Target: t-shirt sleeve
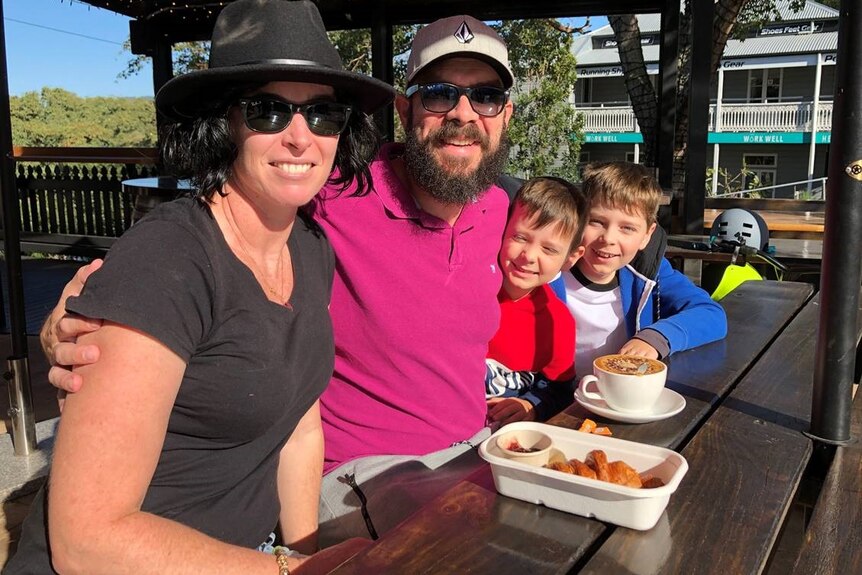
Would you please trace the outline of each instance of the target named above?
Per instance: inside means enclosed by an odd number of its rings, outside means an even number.
[[[553,323],[553,336],[550,342],[553,350],[551,360],[542,370],[542,374],[551,381],[566,381],[572,379],[575,375],[575,323],[574,319],[564,304],[556,299],[549,302],[549,307],[552,311]],[[550,298],[555,298],[554,294],[549,294]]]
[[[144,332],[158,340],[187,362],[211,326],[213,293],[214,285],[210,260],[196,235],[179,223],[162,220],[142,220],[126,232],[110,250],[101,269],[90,276],[81,295],[67,301],[66,310],[88,317],[107,320]]]

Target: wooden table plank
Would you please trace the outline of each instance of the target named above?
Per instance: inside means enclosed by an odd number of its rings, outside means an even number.
[[[571,565],[587,551],[589,546],[606,528],[600,523],[582,518],[572,522],[574,516],[547,508],[499,496],[495,492],[469,481],[463,481],[427,505],[376,542],[334,571],[331,575],[342,575],[378,573],[414,575],[418,574],[487,573],[497,575],[548,575],[566,573],[567,569],[559,566]]]
[[[779,532],[785,514],[812,451],[811,441],[804,436],[770,423],[758,421],[745,414],[720,407],[683,452],[689,464],[689,471],[676,493],[672,496],[666,511],[670,525],[666,539],[666,553],[651,565],[641,565],[642,573],[667,574],[731,574],[759,573]],[[618,528],[582,570],[581,574],[625,573],[619,567],[619,557],[625,557],[629,549],[642,544],[643,533]]]
[[[820,309],[818,298],[814,298],[798,314],[770,348],[717,409],[682,452],[689,464],[689,473],[671,499],[666,512],[669,519],[669,553],[641,572],[661,574],[691,573],[724,574],[760,573],[769,557],[813,449],[813,442],[801,432],[809,428],[815,358],[815,345]],[[581,572],[606,574],[624,572],[615,567],[617,559],[642,540],[642,533],[617,528]],[[862,309],[861,305],[856,324],[862,326]],[[858,489],[858,466],[852,483]],[[847,573],[856,571],[839,570],[828,572]],[[862,511],[856,498],[857,511]]]
[[[838,573],[862,573],[862,482],[859,477],[862,466],[862,400],[857,396],[852,409],[851,430],[851,442],[846,446],[838,447],[815,507],[800,554],[793,571],[793,575],[830,575]]]
[[[763,281],[744,284],[721,301],[727,312],[729,325],[727,338],[699,348],[672,355],[667,362],[669,366],[667,386],[685,396],[687,404],[683,412],[669,419],[645,424],[625,424],[594,415],[576,403],[551,419],[548,423],[570,428],[577,428],[585,416],[610,427],[616,437],[675,449],[688,437],[750,367],[766,347],[782,330],[811,296],[813,288],[807,283]]]

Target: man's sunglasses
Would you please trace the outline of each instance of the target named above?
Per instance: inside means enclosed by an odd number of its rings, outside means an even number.
[[[493,86],[482,86],[471,88],[462,87],[447,83],[415,84],[407,88],[405,95],[409,98],[418,91],[423,107],[428,111],[434,113],[447,113],[456,107],[462,95],[466,95],[472,108],[477,114],[488,117],[496,116],[502,112],[509,98],[509,92]]]
[[[290,123],[295,113],[299,113],[304,117],[311,132],[321,136],[333,136],[342,133],[347,125],[353,108],[349,105],[336,102],[317,102],[302,104],[289,103],[272,96],[257,96],[238,100],[246,126],[253,131],[263,133],[277,133],[285,129]]]

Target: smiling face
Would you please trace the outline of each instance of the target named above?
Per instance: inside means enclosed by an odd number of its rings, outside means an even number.
[[[444,202],[463,204],[477,197],[499,177],[508,155],[508,148],[505,133],[513,108],[511,101],[507,102],[500,114],[490,117],[480,115],[474,111],[466,95],[462,95],[454,108],[446,113],[429,112],[423,107],[419,93],[409,99],[400,95],[396,100],[396,107],[407,132],[405,162],[411,177],[431,195]],[[463,87],[491,86],[502,87],[502,82],[497,72],[489,65],[477,59],[455,57],[437,62],[421,72],[415,83],[422,84],[444,82]]]
[[[340,136],[320,136],[311,132],[302,114],[295,113],[285,129],[276,133],[261,133],[252,131],[246,126],[239,106],[232,106],[230,113],[230,124],[232,136],[238,149],[237,156],[232,166],[232,173],[228,183],[230,188],[241,190],[248,200],[264,212],[282,206],[296,209],[311,200],[326,182],[331,172]],[[298,104],[321,101],[335,101],[333,87],[308,83],[272,82],[249,95],[271,95],[288,102]]]
[[[522,204],[516,202],[506,227],[499,256],[499,263],[503,276],[503,288],[512,300],[517,300],[549,281],[560,271],[569,269],[578,259],[583,252],[583,247],[578,247],[574,252],[570,251],[573,236],[569,234],[563,234],[555,221],[541,228],[535,228],[536,215],[528,216]]]
[[[615,277],[617,271],[632,261],[639,250],[644,249],[648,243],[657,223],[649,224],[641,213],[630,213],[619,208],[613,208],[599,204],[591,208],[581,244],[585,249],[584,255],[577,263],[578,269],[589,279],[598,284],[609,284]]]

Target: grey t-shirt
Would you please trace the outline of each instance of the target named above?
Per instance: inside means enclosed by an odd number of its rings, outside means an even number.
[[[304,413],[323,392],[333,369],[334,347],[328,309],[335,260],[326,238],[313,224],[298,217],[289,240],[295,283],[288,307],[269,301],[251,272],[230,250],[207,206],[193,199],[184,199],[161,206],[131,228],[111,249],[101,270],[91,276],[81,296],[68,301],[67,310],[126,325],[155,337],[188,363],[170,418],[162,452],[141,509],[193,527],[223,541],[251,548],[261,543],[277,523],[279,509],[276,480],[279,451]],[[17,556],[30,553],[26,539],[34,535],[26,530]],[[145,365],[130,366],[130,370],[147,369]],[[43,521],[37,529],[45,540]]]

